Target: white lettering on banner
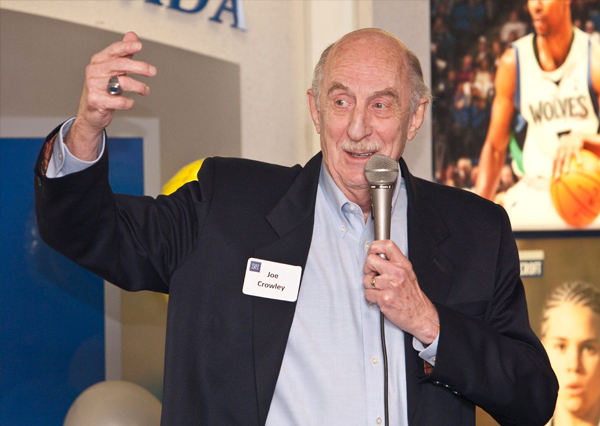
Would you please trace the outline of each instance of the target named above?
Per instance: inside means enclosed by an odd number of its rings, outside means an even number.
[[[520,277],[542,277],[544,273],[544,260],[545,254],[543,250],[519,250],[520,266]]]
[[[537,261],[520,261],[520,277],[543,277],[543,261]]]
[[[222,23],[221,16],[223,12],[228,12],[232,14],[233,20],[231,27],[246,31],[248,30],[246,22],[243,0],[221,0],[220,4],[213,16],[210,17],[209,20]],[[145,3],[149,3],[162,6],[168,3],[167,8],[181,12],[191,14],[200,12],[205,8],[209,1],[210,0],[200,0],[186,1],[184,6],[181,4],[183,0],[145,0]]]

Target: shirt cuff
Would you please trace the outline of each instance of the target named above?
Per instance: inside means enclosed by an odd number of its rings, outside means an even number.
[[[437,337],[431,344],[426,347],[423,343],[414,337],[413,338],[413,348],[419,352],[419,357],[433,366],[435,366],[435,364],[439,339],[439,332]]]
[[[57,178],[81,171],[93,165],[98,161],[104,152],[106,141],[106,133],[103,132],[98,149],[98,155],[96,160],[90,162],[81,160],[72,155],[64,143],[64,138],[70,130],[75,119],[74,117],[66,121],[58,132],[46,173],[46,177],[51,178]]]

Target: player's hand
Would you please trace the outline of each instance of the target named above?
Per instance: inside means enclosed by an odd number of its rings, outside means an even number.
[[[107,86],[111,76],[118,76],[120,85],[124,93],[133,92],[142,95],[149,95],[149,88],[143,83],[131,78],[128,74],[151,76],[156,75],[156,68],[144,62],[133,60],[133,55],[143,50],[136,33],[130,32],[124,35],[123,41],[114,43],[92,57],[91,62],[87,67],[84,87],[76,119],[67,136],[65,142],[72,154],[81,159],[90,161],[96,159],[98,146],[103,129],[109,125],[113,117],[115,110],[130,110],[134,104],[133,99],[123,96],[110,95],[107,91]]]
[[[553,166],[553,176],[556,178],[562,174],[568,172],[570,166],[571,158],[575,157],[577,162],[581,164],[582,160],[581,155],[581,151],[583,148],[585,140],[585,135],[578,132],[571,132],[568,134],[562,136],[559,140],[559,144]]]
[[[411,264],[392,240],[374,241],[369,249],[366,261],[363,268],[364,273],[363,284],[365,288],[365,296],[368,301],[377,305],[386,318],[400,329],[411,334],[424,344],[429,344],[434,341],[438,333],[439,317],[434,305],[421,290]],[[374,276],[376,289],[371,286],[371,280]],[[381,258],[380,253],[385,255],[388,260]]]

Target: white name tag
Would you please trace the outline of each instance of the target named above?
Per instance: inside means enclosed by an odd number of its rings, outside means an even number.
[[[243,288],[243,293],[248,295],[272,299],[294,302],[297,300],[301,276],[302,267],[253,258],[249,258],[246,271]]]

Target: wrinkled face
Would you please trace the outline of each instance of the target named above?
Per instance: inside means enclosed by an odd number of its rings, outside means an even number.
[[[316,100],[309,95],[309,105],[312,117],[320,137],[324,164],[341,190],[353,201],[352,193],[369,189],[364,173],[365,165],[371,155],[379,153],[398,160],[404,151],[406,140],[413,138],[418,128],[412,129],[409,113],[409,93],[404,70],[404,55],[395,43],[378,35],[363,34],[340,42],[331,51],[325,65],[321,86],[320,107],[316,106]]]
[[[600,316],[587,307],[566,302],[548,312],[550,316],[547,323],[547,331],[544,337],[543,342],[560,385],[557,407],[566,411],[577,417],[581,417],[594,408],[600,406]]]
[[[528,0],[528,9],[532,19],[534,28],[537,34],[542,36],[546,36],[551,34],[553,30],[559,27],[564,23],[564,18],[566,15],[571,3],[569,0]]]

